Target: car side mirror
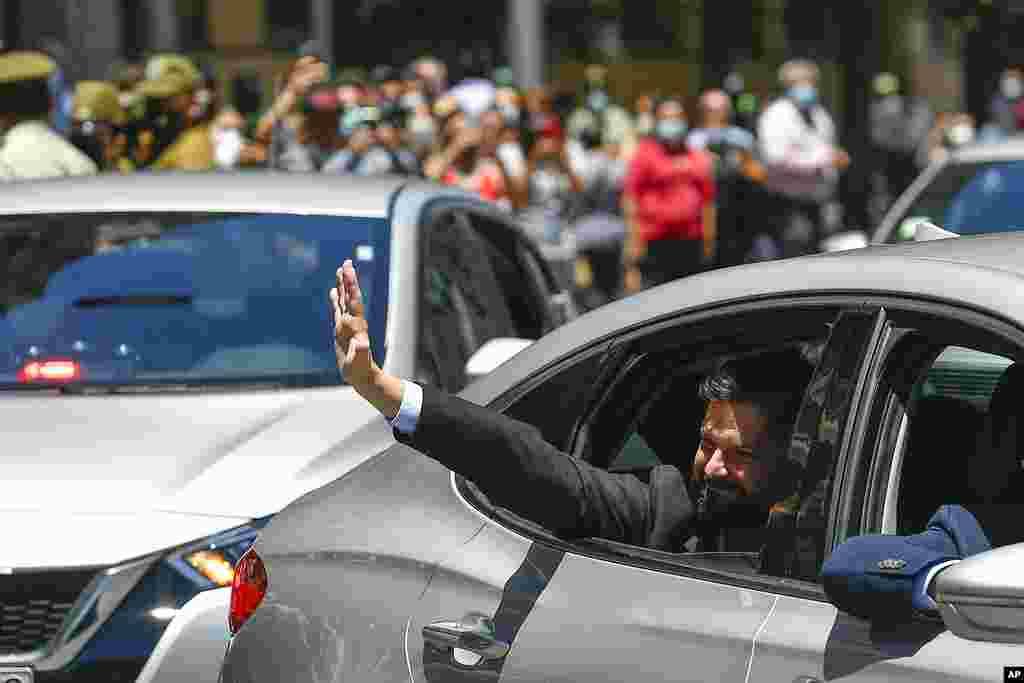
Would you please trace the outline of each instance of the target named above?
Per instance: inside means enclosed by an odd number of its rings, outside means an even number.
[[[944,229],[928,221],[922,221],[916,225],[913,239],[917,242],[954,238],[958,237],[958,234]]]
[[[518,338],[496,338],[488,341],[473,353],[465,365],[467,380],[471,381],[479,378],[489,373],[527,347],[533,344],[534,340]]]
[[[934,581],[936,601],[946,626],[955,635],[971,640],[1012,643],[1024,643],[1024,575],[1020,570],[1024,555],[1024,542],[997,548],[968,558],[939,572]]]

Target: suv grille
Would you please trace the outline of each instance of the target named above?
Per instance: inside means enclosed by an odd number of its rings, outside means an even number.
[[[0,655],[27,653],[44,647],[57,633],[65,617],[95,574],[97,570],[52,570],[0,575]]]

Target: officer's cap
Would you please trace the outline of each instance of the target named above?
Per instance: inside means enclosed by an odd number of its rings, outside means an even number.
[[[43,53],[32,51],[15,51],[0,55],[0,84],[24,81],[47,79],[56,69],[56,63]]]
[[[195,89],[202,79],[201,73],[191,60],[183,56],[174,54],[160,54],[150,58],[147,62],[145,69],[145,79],[137,88],[140,93],[148,97],[163,98],[185,93]]]
[[[125,122],[125,113],[119,101],[118,92],[113,84],[101,81],[80,81],[76,86],[73,107],[73,117],[80,121],[102,121],[120,125]]]

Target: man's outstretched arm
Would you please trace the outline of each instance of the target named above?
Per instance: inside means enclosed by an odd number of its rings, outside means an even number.
[[[633,475],[611,474],[569,456],[545,441],[534,427],[429,387],[421,387],[383,372],[373,361],[356,274],[350,260],[339,270],[337,287],[330,294],[335,320],[335,342],[338,364],[347,382],[396,426],[396,438],[475,483],[493,502],[564,536],[595,536],[640,545],[650,542],[653,530],[679,525],[692,512],[681,475],[673,468],[660,477],[658,489],[650,488]]]

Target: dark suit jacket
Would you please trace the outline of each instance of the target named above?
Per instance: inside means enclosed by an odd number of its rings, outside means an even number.
[[[424,385],[422,410],[414,434],[395,433],[396,439],[430,457],[476,484],[492,503],[504,507],[567,538],[598,537],[667,551],[680,551],[684,541],[690,537],[695,516],[685,478],[676,466],[655,466],[647,484],[633,474],[610,473],[573,458],[547,443],[536,428]]]
[[[830,600],[841,610],[866,619],[891,619],[910,616],[915,609],[926,609],[919,598],[928,569],[944,561],[962,559],[990,549],[990,543],[974,516],[960,505],[943,505],[931,518],[924,532],[908,536],[872,534],[855,537],[838,546],[822,566],[822,576],[824,589]]]

